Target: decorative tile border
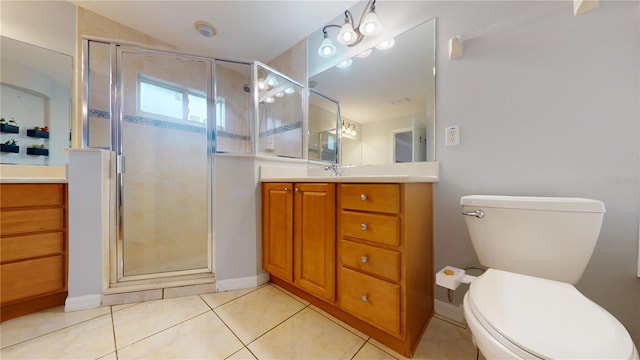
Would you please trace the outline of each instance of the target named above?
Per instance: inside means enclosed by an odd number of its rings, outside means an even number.
[[[136,116],[124,115],[124,121],[142,125],[171,129],[182,131],[191,132],[199,134],[206,134],[206,128],[197,126],[148,118],[140,116]],[[287,124],[276,128],[267,130],[259,133],[260,137],[270,136],[282,133],[303,127],[302,121],[293,123]],[[226,138],[245,141],[249,141],[252,137],[245,135],[237,134],[221,130],[217,130],[216,135],[221,138]],[[96,109],[89,109],[89,115],[91,116],[101,118],[110,119],[110,112]]]

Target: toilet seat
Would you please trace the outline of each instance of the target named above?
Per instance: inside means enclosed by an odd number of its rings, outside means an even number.
[[[570,284],[492,269],[488,269],[484,274],[473,281],[469,291],[465,297],[465,310],[469,309],[488,334],[495,340],[514,353],[523,358],[562,359],[589,358],[614,359],[633,359],[637,357],[633,343],[626,329],[612,315],[580,293],[577,289]]]

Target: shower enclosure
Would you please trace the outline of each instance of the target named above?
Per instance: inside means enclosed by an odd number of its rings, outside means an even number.
[[[115,165],[112,171],[114,209],[110,250],[111,286],[185,276],[189,278],[213,277],[215,230],[214,211],[215,153],[260,153],[302,158],[302,86],[259,63],[247,63],[176,54],[90,39],[83,39],[83,87],[83,146],[87,148],[102,148],[112,152]]]

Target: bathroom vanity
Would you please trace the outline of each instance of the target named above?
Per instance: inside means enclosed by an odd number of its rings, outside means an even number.
[[[305,299],[405,356],[412,356],[433,314],[434,296],[432,182],[427,182],[423,177],[397,176],[361,177],[291,178],[287,181],[262,179],[263,268],[270,273],[272,282]]]
[[[67,183],[5,183],[4,178],[0,188],[0,271],[2,275],[0,286],[0,317],[2,321],[55,306],[64,305],[67,294],[67,270],[68,266],[67,241]]]

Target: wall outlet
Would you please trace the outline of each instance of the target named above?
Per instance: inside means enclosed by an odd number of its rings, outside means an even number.
[[[452,127],[447,127],[445,130],[446,133],[445,146],[455,146],[460,145],[460,126],[450,126]]]

